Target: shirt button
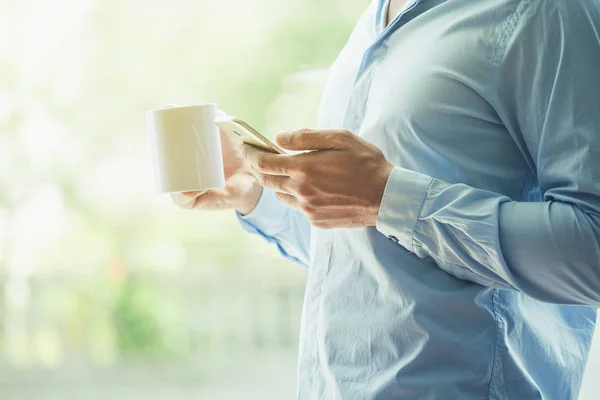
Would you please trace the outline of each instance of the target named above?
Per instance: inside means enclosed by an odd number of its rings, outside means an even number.
[[[398,238],[392,235],[391,234],[388,238],[394,243],[398,243],[399,242]]]

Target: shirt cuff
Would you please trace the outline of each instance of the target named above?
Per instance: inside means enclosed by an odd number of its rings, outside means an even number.
[[[275,196],[275,193],[267,189],[263,189],[258,202],[254,209],[248,215],[243,215],[236,211],[238,219],[245,229],[250,231],[254,231],[256,230],[251,228],[257,228],[262,231],[272,231],[275,227],[279,227],[284,219],[285,215],[287,211],[285,206],[278,201]]]
[[[433,180],[432,178],[423,174],[399,167],[395,167],[389,177],[382,200],[377,220],[376,226],[379,231],[393,241],[400,244],[408,250],[413,252],[413,235],[424,202],[430,185]]]

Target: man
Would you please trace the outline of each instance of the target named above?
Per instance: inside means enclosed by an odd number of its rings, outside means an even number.
[[[302,323],[298,398],[303,399],[577,399],[595,323],[595,309],[600,303],[600,3],[595,0],[423,0],[409,3],[374,1],[364,14],[332,68],[322,101],[319,130],[286,131],[278,136],[279,145],[292,150],[314,150],[293,156],[272,155],[250,148],[243,149],[247,164],[229,143],[225,148],[228,182],[224,190],[185,194],[175,199],[187,208],[236,208],[243,226],[277,244],[283,254],[309,267]]]

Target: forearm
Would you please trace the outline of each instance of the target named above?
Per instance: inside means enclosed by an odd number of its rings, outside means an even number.
[[[600,217],[596,214],[586,212],[572,204],[555,201],[543,203],[524,203],[510,202],[501,204],[499,208],[499,239],[507,265],[520,266],[513,269],[513,281],[523,290],[535,297],[556,302],[600,306]],[[526,246],[539,250],[529,252]]]
[[[511,201],[508,197],[460,184],[451,185],[415,172],[396,168],[386,188],[378,227],[385,235],[397,237],[401,244],[421,258],[430,257],[443,269],[457,277],[488,286],[517,290],[544,301],[569,304],[600,305],[600,217],[567,202],[550,202],[528,203]]]

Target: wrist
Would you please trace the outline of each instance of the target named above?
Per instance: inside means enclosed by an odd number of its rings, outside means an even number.
[[[263,188],[253,177],[253,181],[248,190],[241,198],[239,204],[235,206],[235,210],[243,216],[250,214],[256,207],[260,199]]]

